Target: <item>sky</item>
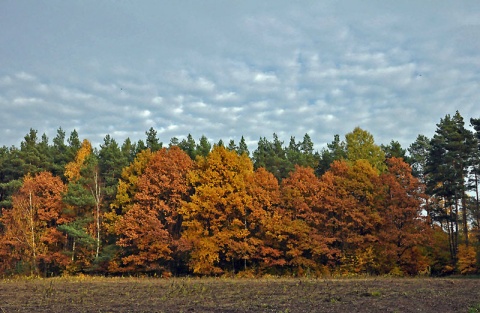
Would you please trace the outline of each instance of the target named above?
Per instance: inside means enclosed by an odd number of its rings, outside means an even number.
[[[259,1],[184,0],[180,1],[87,0],[79,1],[26,1],[0,0],[0,146],[18,146],[31,128],[37,130],[39,138],[44,132],[52,141],[60,126],[68,135],[75,128],[81,140],[86,138],[98,147],[108,133],[120,144],[128,137],[134,141],[147,138],[144,133],[153,126],[161,142],[168,144],[172,137],[184,138],[190,133],[197,141],[204,134],[211,142],[239,140],[243,135],[252,152],[261,136],[272,141],[274,132],[287,146],[292,135],[299,142],[307,132],[319,151],[338,134],[342,138],[357,126],[372,133],[377,144],[387,144],[393,139],[406,148],[421,134],[432,137],[441,118],[458,110],[468,124],[471,117],[480,118],[480,1],[358,1],[354,0],[298,1],[271,0]]]

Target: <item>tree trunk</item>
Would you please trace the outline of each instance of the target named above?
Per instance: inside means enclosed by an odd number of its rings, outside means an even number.
[[[100,246],[100,211],[101,193],[100,195],[101,190],[98,177],[98,172],[99,171],[95,170],[94,179],[94,184],[93,189],[91,186],[90,189],[91,193],[95,200],[95,221],[96,243],[96,249],[95,258],[98,258],[99,254]]]
[[[34,209],[32,199],[32,194],[30,190],[29,195],[29,213],[31,237],[32,243],[31,242],[32,250],[32,264],[35,274],[38,274],[38,268],[37,270],[36,259],[37,258],[36,247],[35,233],[34,224]]]
[[[98,180],[98,172],[95,172],[95,192],[96,212],[96,228],[97,232],[96,245],[96,257],[97,259],[99,255],[100,245],[100,188]]]
[[[462,221],[463,231],[465,238],[465,244],[468,248],[469,244],[468,232],[467,213],[466,194],[464,192],[462,199]]]
[[[480,210],[479,189],[478,178],[478,174],[475,170],[474,175],[475,193],[475,212],[477,227],[477,237],[480,230]]]
[[[454,205],[455,211],[455,220],[454,227],[455,225],[455,230],[454,235],[455,233],[454,240],[454,260],[456,260],[457,251],[458,247],[459,237],[459,213],[458,204],[458,200],[455,196],[455,207]]]
[[[72,263],[75,259],[75,256],[76,242],[74,237],[73,237],[72,252]]]
[[[247,254],[245,250],[244,259],[244,269],[246,272],[247,268]],[[245,217],[244,221],[245,231],[247,232],[247,212],[245,209]],[[246,234],[244,238],[244,243],[245,243],[247,238],[247,234]],[[245,246],[246,248],[246,243]]]

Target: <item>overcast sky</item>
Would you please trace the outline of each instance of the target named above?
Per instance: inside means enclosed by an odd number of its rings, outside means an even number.
[[[31,127],[53,139],[59,126],[69,134],[75,127],[81,139],[86,138],[97,146],[108,133],[121,144],[127,136],[135,141],[145,138],[145,132],[151,127],[155,128],[161,141],[167,144],[173,136],[183,139],[190,132],[197,141],[203,134],[213,142],[234,139],[237,143],[243,134],[252,151],[261,136],[271,140],[274,132],[287,144],[291,135],[300,141],[307,132],[319,150],[337,134],[342,137],[358,126],[372,133],[378,144],[398,140],[406,149],[421,133],[431,138],[441,117],[459,110],[468,125],[470,117],[480,118],[480,1],[229,1],[135,1],[131,0],[103,1],[0,1],[0,146],[19,145]]]

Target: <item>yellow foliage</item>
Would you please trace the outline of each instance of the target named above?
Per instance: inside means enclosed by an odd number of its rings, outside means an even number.
[[[90,142],[86,139],[84,139],[81,146],[76,155],[75,160],[65,165],[65,175],[69,181],[77,181],[80,177],[80,172],[83,165],[88,156],[92,153],[92,147]]]
[[[115,201],[111,205],[112,209],[122,208],[122,213],[126,213],[126,208],[133,203],[132,201],[134,196],[138,190],[137,183],[139,178],[144,172],[147,165],[154,155],[149,148],[138,153],[134,160],[129,166],[124,168],[122,172],[121,178],[119,181],[117,193]]]
[[[464,275],[467,274],[472,274],[477,272],[476,259],[476,254],[475,250],[473,246],[467,246],[463,244],[458,246],[458,258],[457,267],[459,272]]]
[[[236,152],[227,150],[223,147],[217,145],[207,157],[198,157],[196,163],[196,168],[188,174],[189,183],[194,187],[195,194],[191,196],[190,202],[184,204],[181,210],[184,228],[183,237],[192,242],[192,249],[190,266],[194,273],[203,274],[218,274],[223,272],[218,263],[236,260],[249,259],[254,250],[255,242],[248,239],[251,230],[249,229],[251,214],[247,215],[247,210],[252,207],[252,198],[247,191],[247,184],[253,174],[253,166],[250,159],[245,155],[239,156]]]
[[[118,225],[123,217],[133,206],[133,199],[138,190],[137,182],[139,178],[143,173],[148,163],[154,155],[149,148],[138,153],[133,161],[129,166],[125,167],[122,171],[121,179],[119,181],[115,200],[110,205],[112,210],[104,214],[104,219],[103,224],[108,234],[116,234],[117,232],[116,225]],[[116,209],[121,209],[120,215],[117,215]]]

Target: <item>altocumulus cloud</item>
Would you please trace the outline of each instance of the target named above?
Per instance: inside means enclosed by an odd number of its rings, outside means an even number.
[[[479,39],[480,31],[480,5],[477,1],[401,3],[380,3],[376,1],[327,1],[297,4],[287,1],[244,2],[233,4],[210,1],[180,3],[130,2],[97,2],[89,0],[76,3],[53,1],[41,4],[36,2],[1,2],[0,7],[0,120],[2,145],[18,145],[30,127],[53,138],[59,126],[68,131],[77,129],[82,137],[98,145],[108,133],[121,143],[128,136],[134,141],[145,138],[145,131],[152,127],[157,130],[161,141],[168,143],[171,137],[183,138],[189,133],[198,138],[204,134],[212,141],[246,138],[253,150],[260,136],[270,137],[275,131],[286,143],[293,135],[299,140],[308,132],[319,149],[332,139],[334,134],[344,135],[357,125],[371,132],[379,143],[387,143],[394,138],[407,147],[421,133],[431,137],[440,118],[459,110],[465,118],[478,117],[478,90],[480,79]]]

